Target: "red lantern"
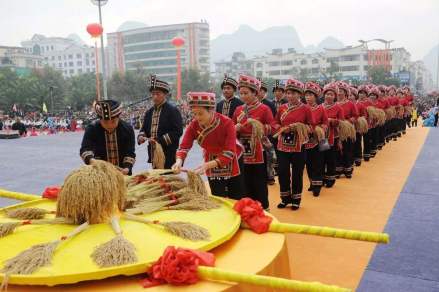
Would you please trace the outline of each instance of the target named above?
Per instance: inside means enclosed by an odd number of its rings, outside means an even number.
[[[87,26],[87,32],[94,38],[100,37],[103,32],[103,27],[98,23],[93,23],[88,25]]]
[[[172,43],[175,47],[179,47],[183,46],[185,42],[183,38],[179,37],[174,37],[176,38],[173,38],[171,42],[172,42]]]

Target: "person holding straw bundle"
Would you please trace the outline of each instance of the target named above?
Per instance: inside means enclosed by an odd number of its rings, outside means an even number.
[[[245,75],[240,75],[238,81],[238,85],[240,97],[244,104],[238,107],[235,112],[233,118],[238,139],[244,148],[244,167],[243,171],[246,190],[251,198],[260,202],[265,210],[269,208],[267,181],[266,162],[264,156],[264,151],[262,141],[263,137],[271,134],[276,128],[276,124],[270,108],[260,102],[257,96],[261,83],[257,78]]]
[[[358,94],[357,109],[358,107],[360,117],[364,117],[367,121],[368,131],[362,133],[363,147],[363,157],[364,161],[368,162],[371,157],[371,134],[372,124],[367,111],[368,107],[372,106],[372,104],[368,98],[369,91],[368,86],[364,85],[360,85],[358,88]],[[356,159],[359,159],[361,162],[361,157],[358,156],[361,154],[361,139],[358,141],[356,141],[356,147],[358,147],[356,151]]]
[[[188,92],[188,104],[190,107],[193,115],[193,119],[185,131],[183,137],[176,155],[176,162],[171,168],[175,170],[180,171],[184,161],[195,140],[203,149],[204,163],[194,170],[196,173],[201,174],[206,173],[212,194],[218,196],[233,198],[238,200],[244,196],[244,183],[241,171],[243,161],[241,155],[243,150],[237,144],[235,128],[232,120],[226,116],[219,113],[215,112],[215,94],[208,92]]]
[[[279,155],[278,160],[279,161],[278,172],[280,187],[280,195],[281,201],[277,207],[280,208],[286,208],[290,203],[292,211],[300,208],[303,185],[303,174],[306,158],[305,148],[304,145],[308,140],[311,129],[315,124],[311,110],[309,106],[302,103],[301,98],[304,92],[304,84],[298,80],[292,79],[288,79],[285,86],[286,96],[288,103],[281,106],[276,116],[276,120],[280,128],[274,136],[278,136],[278,151]]]
[[[339,91],[337,84],[333,82],[324,86],[323,91],[324,101],[323,106],[327,112],[329,126],[326,135],[330,148],[324,151],[324,167],[325,171],[324,180],[324,184],[327,188],[331,188],[335,184],[336,176],[336,153],[338,148],[340,147],[338,125],[339,125],[339,121],[344,119],[344,115],[343,110],[335,101]]]
[[[305,144],[306,154],[307,152],[306,161],[306,166],[308,175],[310,182],[310,189],[315,197],[319,196],[323,185],[324,165],[323,166],[324,156],[319,146],[325,139],[325,134],[328,128],[328,118],[325,109],[317,102],[322,90],[320,86],[313,82],[307,82],[305,85],[305,98],[307,103],[310,107],[314,119],[315,125],[314,129],[310,136],[309,142]]]
[[[167,102],[166,98],[170,91],[170,87],[167,82],[157,79],[155,75],[151,75],[149,83],[149,89],[154,106],[146,112],[144,118],[142,127],[139,133],[137,140],[138,144],[140,145],[148,141],[148,162],[153,164],[153,168],[161,168],[170,169],[175,162],[175,157],[178,146],[179,140],[183,132],[183,125],[180,111],[174,106]]]
[[[133,127],[128,123],[119,119],[122,109],[120,103],[114,100],[103,100],[95,103],[95,110],[99,120],[87,126],[82,141],[80,151],[80,155],[85,164],[89,165],[93,160],[97,159],[106,161],[118,167],[121,172],[126,175],[130,175],[136,158],[135,151],[135,137]]]

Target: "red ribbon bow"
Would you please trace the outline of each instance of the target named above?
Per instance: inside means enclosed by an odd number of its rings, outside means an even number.
[[[46,187],[42,194],[42,197],[48,199],[57,199],[58,195],[61,190],[62,189],[58,186],[52,186],[50,187]]]
[[[184,285],[193,284],[199,281],[197,270],[199,265],[206,266],[214,266],[215,262],[215,257],[213,253],[199,251],[183,248],[177,248],[170,246],[166,248],[163,254],[156,263],[152,265],[148,272],[148,278],[141,281],[141,285],[145,288],[152,287],[167,283],[175,285]]]
[[[268,216],[265,214],[260,202],[253,200],[249,198],[243,198],[236,202],[234,206],[235,211],[240,214],[242,220],[249,226],[251,230],[259,234],[267,232],[272,221],[272,217]]]

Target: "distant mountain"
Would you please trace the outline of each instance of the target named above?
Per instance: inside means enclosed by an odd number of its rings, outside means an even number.
[[[430,50],[428,54],[423,58],[423,61],[428,70],[430,71],[432,75],[433,83],[435,83],[437,79],[438,57],[438,50],[439,44],[438,44]]]
[[[247,25],[241,25],[238,30],[231,34],[224,34],[219,36],[211,41],[211,59],[213,62],[223,60],[230,60],[233,53],[238,51],[245,53],[246,57],[251,57],[255,55],[262,55],[275,49],[280,48],[284,49],[293,48],[298,52],[312,53],[321,51],[325,48],[341,48],[345,45],[340,41],[333,37],[328,37],[321,41],[317,46],[311,45],[304,46],[301,41],[296,30],[293,26],[281,26],[271,27],[261,31],[257,31]]]
[[[148,26],[144,23],[137,21],[126,21],[119,26],[117,30],[119,32],[134,29],[143,28]]]
[[[276,48],[283,48],[281,49],[293,48],[299,51],[303,51],[303,46],[297,33],[294,27],[290,26],[285,26],[271,27],[261,31],[257,31],[247,25],[241,25],[238,30],[231,34],[223,34],[211,41],[211,54],[212,60],[217,61],[223,59],[230,59],[233,53],[239,51],[245,53],[247,57],[259,54],[264,54]]]

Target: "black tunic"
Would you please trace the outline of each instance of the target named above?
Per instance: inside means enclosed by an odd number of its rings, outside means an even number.
[[[273,102],[271,101],[266,98],[263,98],[261,102],[269,107],[272,112],[274,118],[276,115],[276,108]]]
[[[233,118],[233,115],[237,107],[243,104],[243,103],[240,99],[236,97],[232,97],[232,98],[226,101],[226,99],[222,99],[216,106],[216,112],[217,112],[229,117],[229,118]]]
[[[89,164],[91,158],[93,158],[107,161],[119,167],[129,169],[129,174],[131,174],[133,166],[135,162],[135,138],[134,131],[131,125],[120,119],[116,129],[111,133],[107,132],[101,125],[99,120],[87,125],[83,138],[80,151],[81,157],[86,164]]]
[[[162,146],[166,159],[165,164],[165,168],[170,168],[175,162],[176,151],[177,151],[179,144],[179,140],[183,132],[183,125],[180,111],[174,106],[167,102],[165,102],[159,106],[154,106],[148,110],[145,114],[142,127],[139,134],[139,137],[143,136],[149,138],[154,138]],[[148,162],[151,163],[153,150],[150,143],[148,146]]]

